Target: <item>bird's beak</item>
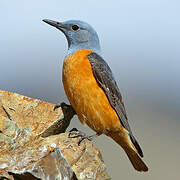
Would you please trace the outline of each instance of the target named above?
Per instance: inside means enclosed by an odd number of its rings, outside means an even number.
[[[47,19],[43,19],[44,22],[59,29],[59,30],[63,30],[61,29],[64,28],[63,24],[59,22]]]

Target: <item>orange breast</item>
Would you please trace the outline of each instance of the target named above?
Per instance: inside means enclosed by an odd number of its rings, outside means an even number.
[[[67,57],[64,61],[63,70],[63,83],[66,94],[71,104],[75,110],[79,119],[82,123],[86,123],[90,127],[97,132],[102,132],[106,129],[115,130],[120,128],[120,122],[114,110],[111,106],[104,92],[101,88],[97,83],[92,71],[91,65],[88,59],[87,55],[93,51],[84,49],[85,50],[79,50],[72,55]]]

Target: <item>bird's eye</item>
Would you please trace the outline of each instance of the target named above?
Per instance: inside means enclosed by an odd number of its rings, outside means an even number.
[[[79,30],[79,26],[77,25],[72,25],[72,27],[71,27],[73,31],[75,31]]]

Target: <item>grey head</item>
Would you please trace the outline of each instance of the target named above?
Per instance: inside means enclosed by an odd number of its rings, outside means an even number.
[[[78,20],[71,20],[63,22],[59,22],[47,19],[44,19],[43,21],[50,25],[54,26],[55,27],[65,34],[66,37],[68,42],[68,55],[70,55],[80,49],[91,49],[95,52],[101,54],[100,49],[100,45],[98,36],[96,32],[88,23]]]

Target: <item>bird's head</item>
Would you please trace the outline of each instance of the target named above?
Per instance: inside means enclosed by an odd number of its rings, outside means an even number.
[[[99,53],[100,51],[100,47],[99,40],[98,36],[96,32],[88,23],[78,20],[71,20],[63,22],[59,22],[46,19],[43,20],[43,21],[50,25],[54,26],[55,27],[64,33],[67,39],[68,43],[68,49],[69,53],[67,54],[71,54],[80,49],[91,49]]]

